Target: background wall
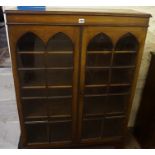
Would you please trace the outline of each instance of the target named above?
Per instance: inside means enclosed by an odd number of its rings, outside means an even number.
[[[14,87],[12,75],[11,68],[0,68],[0,120],[0,148],[16,148],[18,143],[20,131],[19,128],[19,123],[16,105],[14,90]],[[134,99],[131,113],[130,117],[129,126],[133,126],[135,118],[139,104],[140,99],[146,76],[149,64],[150,58],[150,51],[154,51],[155,49],[155,7],[154,7],[148,6],[150,7],[103,7],[87,8],[90,9],[96,10],[101,9],[101,10],[106,9],[132,9],[143,12],[150,13],[154,16],[150,19],[150,26],[148,30],[144,52],[139,75],[136,91]],[[65,10],[70,10],[70,8],[66,8]],[[6,9],[11,8],[13,7],[6,7]],[[55,8],[56,11],[59,8]]]

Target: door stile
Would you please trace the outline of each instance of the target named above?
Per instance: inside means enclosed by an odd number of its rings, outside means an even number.
[[[76,143],[78,141],[77,138],[77,131],[78,125],[77,127],[78,109],[78,94],[79,78],[79,73],[80,57],[80,35],[77,34],[81,34],[81,33],[78,27],[76,27],[75,32],[76,30],[75,35],[76,35],[75,37],[76,39],[74,45],[74,63],[73,78],[73,98],[72,113],[72,131],[73,143]]]
[[[80,63],[80,71],[79,82],[80,80],[79,85],[79,99],[78,114],[78,133],[77,131],[78,136],[78,140],[80,143],[81,139],[82,128],[83,112],[83,97],[84,93],[85,81],[85,73],[86,57],[86,38],[85,34],[87,33],[84,33],[84,29],[85,28],[81,27],[81,33],[80,37],[81,41],[80,45],[81,43],[81,49],[80,47],[81,52],[80,59],[81,60]]]

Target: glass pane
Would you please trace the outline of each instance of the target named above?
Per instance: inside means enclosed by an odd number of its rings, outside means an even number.
[[[107,69],[87,69],[86,72],[86,83],[85,81],[86,85],[95,84],[107,84],[109,81],[109,70]]]
[[[109,93],[129,93],[130,89],[130,86],[111,86],[109,90]]]
[[[72,98],[57,98],[55,99],[48,99],[49,111],[49,115],[52,116],[65,116],[63,115],[67,116],[71,116],[72,102]]]
[[[130,33],[126,33],[128,34],[123,35],[118,41],[116,44],[115,50],[121,51],[125,50],[123,51],[137,51],[139,47],[138,48],[139,44],[139,43],[135,36]]]
[[[132,79],[133,75],[133,73],[134,69],[112,69],[112,72],[111,83],[121,83],[119,84],[124,83],[130,83]]]
[[[51,38],[48,42],[47,47],[47,51],[53,52],[51,51],[58,51],[56,52],[61,51],[72,51],[73,49],[73,45],[71,40],[68,36],[61,32],[58,33],[51,37]]]
[[[46,123],[38,123],[34,124],[27,124],[26,127],[28,142],[29,143],[33,143],[37,142],[35,143],[44,142],[48,142],[48,128]]]
[[[28,69],[29,67],[36,68],[41,68],[45,67],[44,60],[44,55],[42,54],[21,54],[19,55],[18,56],[18,67],[22,68],[26,67],[25,68],[27,67]]]
[[[46,58],[46,63],[47,67],[72,67],[73,65],[73,54],[48,54]]]
[[[40,51],[44,51],[45,49],[45,47],[43,41],[34,34],[30,32],[29,32],[25,34],[18,40],[17,47],[17,51],[19,52],[23,52],[27,51],[25,52],[34,51],[34,52],[37,51],[35,52]]]
[[[121,113],[125,112],[126,106],[128,102],[128,95],[110,95],[108,98],[107,107],[106,105],[105,112],[108,113],[113,113],[117,112]]]
[[[46,89],[44,88],[41,89],[35,88],[31,89],[21,89],[21,96],[24,97],[46,97],[47,96],[46,91]]]
[[[47,117],[47,106],[46,99],[25,99],[21,100],[21,102],[23,106],[24,109],[23,109],[25,117],[27,118],[42,117]]]
[[[72,85],[72,73],[73,75],[72,71],[73,73],[72,69],[50,69],[52,70],[47,70],[47,79],[48,85],[58,86],[63,85]]]
[[[100,94],[106,94],[107,92],[107,87],[85,87],[85,94],[87,95],[91,95],[91,94],[95,95]]]
[[[94,96],[92,97],[85,97],[84,100],[84,113],[85,115],[92,114],[101,115],[99,114],[104,114],[107,103],[107,96],[100,96],[94,97]]]
[[[135,63],[136,55],[132,53],[120,53],[122,54],[117,53],[117,55],[115,52],[113,62],[114,67],[115,66],[124,66],[122,65],[127,66],[135,65]]]
[[[19,73],[20,81],[23,87],[24,86],[30,86],[41,85],[45,85],[45,70],[20,70]]]
[[[90,41],[87,48],[88,51],[101,51],[110,50],[111,51],[113,47],[112,41],[111,40],[107,35],[103,33],[100,33],[98,34],[90,40]]]
[[[85,120],[83,121],[82,132],[82,138],[85,139],[92,138],[96,138],[101,137],[101,132],[102,120],[98,119],[100,120],[96,119],[93,119],[95,120],[91,119],[89,120]]]
[[[119,136],[123,135],[124,121],[124,117],[115,116],[117,117],[112,116],[114,117],[106,117],[104,121],[103,138],[106,137]]]
[[[69,121],[65,121],[63,122],[59,122],[51,123],[51,129],[50,127],[51,137],[51,142],[60,141],[71,141],[72,137],[72,123]]]
[[[49,97],[56,96],[72,96],[72,88],[48,88],[48,95]]]
[[[95,53],[91,54],[93,53],[88,53],[87,55],[86,66],[110,66],[111,60],[111,54],[104,54],[106,53],[102,54],[93,54]]]

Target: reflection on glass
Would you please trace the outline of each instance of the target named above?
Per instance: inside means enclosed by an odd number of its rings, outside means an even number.
[[[128,98],[128,96],[126,95],[109,95],[107,105],[105,109],[105,112],[108,113],[123,113],[125,112],[125,108],[127,104]]]
[[[26,51],[27,52],[32,51],[30,52],[34,51],[33,52],[37,51],[35,52],[40,51],[44,51],[45,49],[45,47],[43,41],[39,38],[33,33],[31,32],[29,32],[25,34],[18,40],[17,46],[17,50],[18,52],[22,52]]]
[[[94,94],[92,95],[99,94],[106,94],[107,92],[107,87],[85,87],[85,94],[87,95],[89,95]]]
[[[104,114],[106,108],[107,102],[107,96],[98,96],[96,97],[85,97],[84,100],[84,114],[86,115],[90,114],[94,114],[98,115],[100,114]]]
[[[70,98],[57,98],[53,99],[48,99],[49,111],[50,116],[71,116],[71,107],[72,99]]]
[[[87,69],[86,72],[86,83],[85,81],[86,85],[97,84],[107,84],[109,79],[109,70],[107,69]]]
[[[71,121],[61,121],[63,122],[59,122],[51,123],[50,128],[51,126],[50,130],[51,138],[51,142],[60,141],[71,141],[72,137],[72,125]]]
[[[21,54],[19,55],[18,56],[18,66],[21,68],[43,68],[45,65],[44,55],[40,54],[34,54],[36,55],[32,54]]]
[[[102,121],[103,120],[97,119],[92,119],[92,120],[90,119],[88,120],[83,120],[82,133],[82,137],[83,139],[96,138],[101,137],[101,131],[102,127],[101,129]]]
[[[138,41],[135,36],[130,33],[126,33],[128,34],[123,35],[118,41],[116,44],[115,50],[118,51],[124,51],[122,50],[127,51],[137,51],[139,47],[138,48],[139,44]]]
[[[88,53],[87,55],[86,66],[110,66],[111,58],[112,54],[97,54],[93,53],[92,55],[92,53]]]
[[[72,94],[72,88],[48,88],[47,93],[48,91],[48,95],[49,97],[56,96],[71,96]]]
[[[46,116],[47,118],[47,104],[45,99],[24,99],[21,101],[24,108],[24,111],[25,117],[29,118],[38,117],[44,117]]]
[[[27,124],[26,127],[26,131],[28,139],[28,143],[33,143],[38,142],[36,143],[41,142],[48,142],[48,127],[46,123],[36,123],[34,124]]]
[[[126,83],[130,83],[132,79],[134,69],[112,69],[112,72],[111,83],[119,83],[117,84]]]
[[[47,81],[48,85],[58,86],[62,85],[60,86],[68,85],[72,85],[72,70],[70,69],[62,70],[64,69],[54,69],[52,70],[47,70]]]
[[[73,45],[71,40],[68,36],[61,32],[57,33],[53,36],[51,38],[48,42],[47,47],[47,51],[53,52],[51,51],[58,51],[56,52],[61,51],[73,51]]]
[[[131,86],[111,86],[109,90],[109,93],[113,93],[111,94],[118,93],[129,93],[130,87]]]
[[[20,70],[19,73],[19,75],[22,86],[30,86],[41,85],[45,85],[45,70]]]
[[[117,55],[115,52],[113,60],[113,65],[116,66],[129,66],[133,65],[131,66],[135,65],[135,63],[136,55],[132,53],[120,53],[122,54],[117,53]]]
[[[123,135],[124,123],[124,117],[116,117],[112,116],[114,117],[106,117],[104,121],[103,136],[103,138],[106,137],[118,136],[122,136]]]
[[[39,88],[28,89],[22,88],[21,91],[21,96],[24,97],[46,97],[47,96],[46,91],[46,89],[44,88],[41,89]]]
[[[112,41],[111,40],[107,35],[103,33],[100,33],[98,34],[90,40],[89,45],[88,43],[87,51],[104,51],[108,50],[106,51],[111,51],[113,47]]]
[[[46,56],[46,63],[47,67],[72,67],[73,65],[73,54],[72,53],[70,54],[51,54],[53,53],[49,54]]]

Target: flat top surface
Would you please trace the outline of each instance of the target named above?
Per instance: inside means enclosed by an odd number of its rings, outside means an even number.
[[[96,9],[90,8],[78,8],[74,9],[70,8],[66,9],[68,8],[62,9],[64,8],[46,8],[46,10],[44,11],[23,11],[15,9],[6,10],[5,13],[8,14],[63,14],[78,15],[76,14],[81,15],[97,15],[114,16],[130,16],[135,17],[133,16],[138,17],[149,17],[152,15],[150,14],[141,12],[133,10],[123,9],[100,9],[94,8]]]

